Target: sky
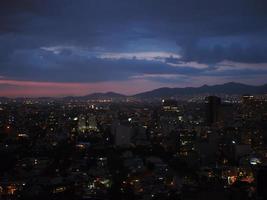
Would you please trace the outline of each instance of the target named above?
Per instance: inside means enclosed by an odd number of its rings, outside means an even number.
[[[182,87],[220,84],[233,81],[247,84],[258,85],[267,83],[267,0],[261,0],[97,0],[0,0],[0,96],[56,96],[83,95],[91,93],[113,91],[129,95],[162,87]]]

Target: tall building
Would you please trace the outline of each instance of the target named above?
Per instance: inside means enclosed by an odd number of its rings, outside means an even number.
[[[97,123],[96,118],[94,115],[87,116],[83,115],[80,115],[78,121],[79,119],[78,124],[78,128],[79,132],[86,133],[84,132],[98,131]]]
[[[94,115],[92,115],[88,117],[88,126],[87,127],[89,131],[97,131],[98,130],[96,118]]]
[[[79,132],[80,132],[84,133],[87,129],[86,122],[86,117],[84,115],[80,115],[78,121],[79,119],[78,124],[78,128]]]
[[[180,155],[186,155],[195,150],[196,133],[187,130],[181,130],[178,135],[179,139],[178,146]]]
[[[168,99],[166,100],[162,100],[162,104],[161,109],[159,120],[161,129],[163,134],[166,135],[170,134],[171,132],[176,130],[177,128],[180,112],[177,101],[172,99]]]
[[[206,97],[206,121],[208,126],[212,125],[217,122],[218,122],[220,118],[220,114],[221,100],[219,97],[213,96],[208,96],[210,97]]]

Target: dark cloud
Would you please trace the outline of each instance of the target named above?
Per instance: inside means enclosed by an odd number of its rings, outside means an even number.
[[[226,60],[244,63],[262,63],[267,62],[267,2],[263,0],[226,0],[222,1],[210,0],[119,0],[112,1],[105,0],[2,0],[0,7],[0,76],[22,80],[73,82],[93,82],[109,80],[126,80],[138,74],[167,74],[202,75],[211,71],[210,75],[219,76],[228,72],[218,72],[216,66],[220,62]],[[171,51],[183,56],[179,58],[168,58],[163,62],[147,60],[123,59],[113,60],[94,57],[93,53],[118,52],[136,52],[139,51],[161,51],[166,52]],[[77,49],[63,48],[59,53],[47,52],[41,48],[46,47],[59,47],[72,47]],[[207,64],[209,68],[198,68],[180,64],[185,62]],[[252,68],[236,72],[228,71],[232,74],[262,73]],[[169,66],[168,62],[181,65],[178,67]],[[79,47],[83,49],[79,56]],[[163,82],[162,78],[157,80]]]
[[[253,63],[260,63],[267,62],[267,56],[265,52],[267,51],[267,45],[266,41],[267,37],[260,37],[261,42],[254,41],[250,40],[249,42],[236,41],[232,41],[228,44],[224,43],[225,39],[219,40],[215,43],[202,46],[198,42],[202,39],[196,40],[196,38],[191,40],[186,43],[183,42],[179,43],[182,47],[182,51],[183,59],[189,61],[193,60],[198,61],[202,63],[212,63],[214,64],[224,60],[229,60],[238,62]]]

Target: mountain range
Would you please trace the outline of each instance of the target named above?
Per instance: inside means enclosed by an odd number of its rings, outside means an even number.
[[[72,99],[87,100],[95,100],[110,99],[114,99],[121,100],[126,98],[127,96],[125,95],[113,92],[107,92],[105,93],[94,93],[83,96],[71,96],[65,97],[62,99],[68,100]]]
[[[130,96],[125,95],[113,92],[101,93],[94,93],[83,96],[68,96],[61,99],[68,100],[74,99],[83,100],[98,100],[105,99],[120,100],[124,100],[130,97],[138,99],[146,99],[165,98],[176,97],[190,95],[212,95],[225,94],[232,95],[255,94],[267,94],[267,84],[256,86],[239,83],[233,82],[228,83],[209,86],[210,85],[204,85],[200,87],[196,87],[174,88],[170,88],[166,87],[140,93]],[[0,100],[6,99],[6,97],[0,97]]]
[[[208,94],[212,95],[219,94],[237,95],[248,94],[267,94],[267,84],[256,86],[249,85],[238,83],[232,82],[231,82],[223,84],[210,86],[206,85],[204,85],[200,87],[196,87],[174,88],[161,88],[146,92],[137,94],[136,93],[135,97],[142,98],[152,98],[169,97],[176,96],[191,95]]]
[[[198,95],[205,94],[209,95],[224,94],[232,95],[253,94],[267,94],[267,84],[256,86],[249,85],[238,83],[233,82],[229,82],[224,84],[208,86],[209,85],[204,85],[200,87],[196,87],[174,88],[170,88],[166,87],[153,90],[129,96],[113,92],[101,93],[93,93],[85,96],[75,97],[65,97],[68,98],[78,98],[84,100],[89,100],[110,99],[115,99],[120,100],[128,98],[126,97],[131,97],[139,99],[165,98],[178,96],[191,95]]]

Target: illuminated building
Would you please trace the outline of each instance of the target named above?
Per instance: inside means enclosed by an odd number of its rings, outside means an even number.
[[[79,117],[78,126],[78,130],[83,133],[87,130],[86,121],[86,117],[84,115],[80,115]]]
[[[164,98],[162,101],[162,108],[164,111],[179,112],[178,105],[177,101],[169,99],[165,100]]]
[[[97,125],[96,118],[94,115],[90,115],[89,117],[82,115],[79,116],[78,124],[78,128],[79,132],[85,133],[86,132],[94,131],[98,131]]]
[[[87,127],[89,131],[97,131],[98,130],[97,126],[96,117],[92,115],[88,117],[88,126]]]
[[[186,131],[180,131],[179,136],[179,145],[178,143],[179,153],[182,155],[188,155],[190,152],[195,151],[195,144],[196,138],[196,134],[197,133],[188,131],[184,130]]]

